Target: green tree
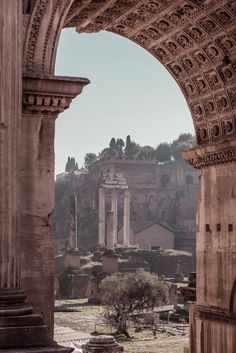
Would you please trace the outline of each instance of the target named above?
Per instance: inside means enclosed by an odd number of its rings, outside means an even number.
[[[156,275],[142,271],[138,271],[135,273],[131,273],[123,275],[114,274],[103,279],[100,285],[100,293],[102,301],[106,306],[106,309],[104,315],[105,319],[109,322],[109,324],[116,328],[118,333],[123,334],[129,337],[128,328],[128,321],[130,322],[135,321],[135,315],[144,311],[151,311],[154,307],[166,302],[167,296],[167,287],[164,282],[160,280]]]
[[[106,148],[102,150],[99,154],[99,160],[102,161],[107,160],[113,158],[113,159],[117,158],[118,154],[117,150],[116,149]]]
[[[171,148],[169,143],[163,142],[158,145],[156,149],[156,158],[157,162],[158,162],[162,163],[171,161]]]
[[[147,146],[140,147],[140,150],[138,155],[138,159],[141,160],[148,160],[150,161],[155,159],[155,149],[153,147],[146,145]]]
[[[116,139],[113,137],[110,142],[109,147],[113,149],[116,149]]]
[[[125,145],[123,139],[119,138],[118,138],[116,143],[116,147],[118,152],[118,157],[120,160],[123,156],[123,149]]]
[[[136,143],[131,141],[131,138],[129,134],[126,138],[126,142],[124,154],[126,159],[135,159],[137,157],[140,150],[140,145],[136,144]]]
[[[78,170],[78,163],[76,162],[74,157],[70,157],[70,155],[67,160],[66,166],[65,167],[65,171],[68,172],[72,172],[76,170]]]
[[[195,140],[194,136],[189,133],[181,133],[177,139],[172,142],[171,147],[171,153],[175,160],[180,160],[182,159],[181,152],[182,150],[194,147],[196,143],[195,144]]]
[[[87,153],[84,158],[84,167],[87,169],[91,168],[95,163],[98,159],[97,155],[94,153]]]

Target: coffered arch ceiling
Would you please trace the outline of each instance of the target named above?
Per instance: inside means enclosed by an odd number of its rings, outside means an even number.
[[[183,91],[192,114],[198,144],[202,145],[212,142],[216,142],[236,135],[236,4],[236,0],[157,0],[153,1],[143,0],[80,0],[70,1],[63,0],[64,8],[61,7],[61,14],[58,18],[57,35],[62,27],[75,27],[79,33],[90,33],[105,30],[121,35],[135,42],[150,52],[167,68]],[[56,5],[59,1],[54,1],[54,18],[57,13]],[[41,0],[37,0],[35,7],[37,9]],[[54,45],[52,56],[56,51],[55,38]],[[32,27],[33,12],[31,20],[31,31]],[[48,38],[52,29],[48,30]],[[55,64],[51,63],[51,71]]]

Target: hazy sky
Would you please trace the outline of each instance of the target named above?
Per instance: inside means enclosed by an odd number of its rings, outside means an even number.
[[[194,132],[191,116],[184,97],[176,83],[168,72],[154,57],[141,47],[129,40],[117,35],[107,32],[102,32],[95,34],[77,34],[74,29],[64,29],[60,39],[57,55],[56,70],[57,75],[89,78],[91,83],[85,87],[81,95],[74,100],[69,109],[59,116],[56,125],[56,174],[63,172],[68,155],[74,156],[81,167],[83,163],[84,155],[88,152],[98,153],[109,144],[109,140],[113,137],[126,139],[127,134],[131,135],[131,139],[142,145],[149,145],[156,147],[160,142],[171,141],[177,137],[180,132]]]

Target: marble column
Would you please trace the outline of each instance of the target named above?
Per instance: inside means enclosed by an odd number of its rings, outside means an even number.
[[[114,251],[114,213],[113,211],[109,211],[106,216],[106,246],[107,250],[111,250]]]
[[[123,246],[125,247],[129,247],[130,243],[130,189],[129,191],[128,189],[124,191],[124,212],[123,231]]]
[[[69,209],[70,216],[69,235],[69,239],[68,250],[78,250],[78,238],[77,219],[77,214],[78,210],[77,205],[77,197],[74,193],[70,198],[70,202]]]
[[[105,191],[103,188],[99,188],[99,246],[105,247]]]
[[[69,212],[70,216],[69,227],[69,241],[67,249],[65,255],[65,264],[66,268],[70,267],[78,269],[80,269],[80,253],[78,249],[78,236],[77,217],[78,209],[77,202],[77,198],[75,194],[70,196]]]
[[[81,93],[82,89],[89,81],[85,79],[62,77],[40,78],[35,78],[25,77],[23,81],[23,113],[21,129],[22,130],[21,149],[21,242],[22,283],[27,293],[29,300],[33,305],[36,310],[42,314],[48,329],[48,333],[53,337],[54,305],[54,249],[51,217],[54,207],[54,145],[55,123],[58,114],[68,108],[73,98]]]
[[[116,245],[118,241],[117,239],[118,225],[118,194],[117,190],[113,190],[112,195],[112,202],[113,220],[113,234],[114,244]]]

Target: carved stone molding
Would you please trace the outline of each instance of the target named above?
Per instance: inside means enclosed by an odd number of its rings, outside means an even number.
[[[74,98],[79,94],[80,94],[84,86],[91,82],[87,79],[83,78],[57,77],[47,78],[39,78],[25,77],[23,80],[23,102],[22,100],[23,112],[25,114],[31,114],[56,115],[62,112],[69,107],[72,100]]]
[[[236,138],[231,138],[231,140],[227,140],[209,144],[203,147],[198,147],[188,150],[182,151],[182,155],[185,160],[195,168],[198,169],[204,168],[209,166],[236,161]]]
[[[224,323],[230,325],[236,325],[236,315],[229,312],[225,310],[220,310],[217,308],[211,308],[200,306],[199,305],[196,307],[197,313],[197,317],[203,320],[210,321],[214,321]]]

